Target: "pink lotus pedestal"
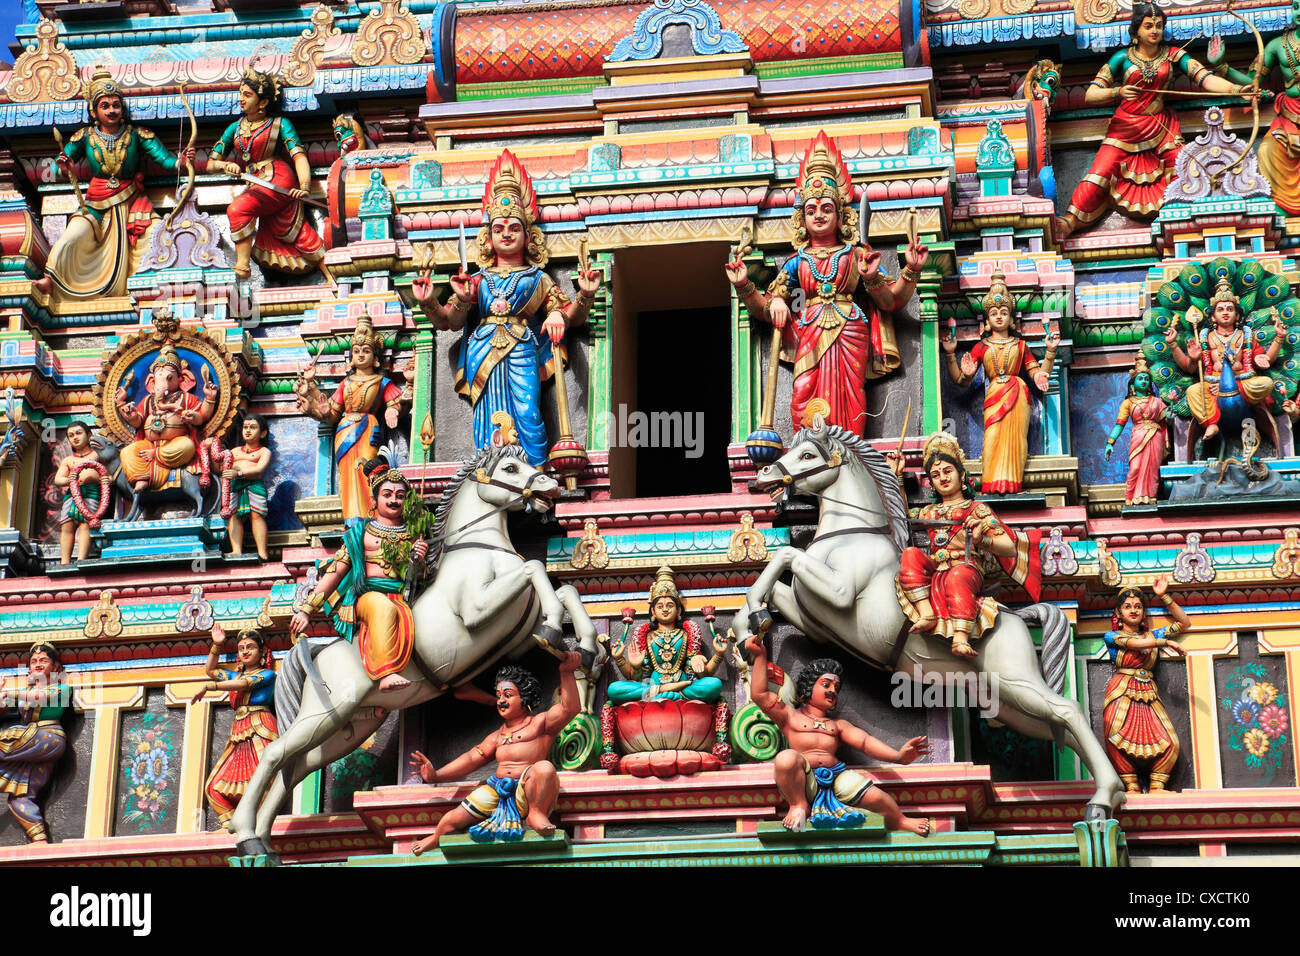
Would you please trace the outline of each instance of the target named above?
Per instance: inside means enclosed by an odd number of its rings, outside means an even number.
[[[660,699],[614,706],[607,704],[602,712],[602,735],[604,747],[601,763],[605,769],[634,776],[663,778],[716,770],[729,760],[731,751],[725,735],[729,717],[725,700],[715,706],[702,701]]]

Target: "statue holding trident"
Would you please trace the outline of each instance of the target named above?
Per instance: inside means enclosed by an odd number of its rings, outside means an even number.
[[[541,216],[532,182],[521,162],[510,151],[504,151],[490,172],[482,203],[484,223],[476,239],[478,272],[470,276],[464,251],[460,274],[449,279],[453,294],[446,305],[438,304],[429,275],[418,276],[412,290],[425,312],[439,330],[464,330],[457,357],[456,390],[472,404],[475,447],[485,448],[493,437],[492,414],[503,410],[511,416],[530,464],[539,465],[547,461],[547,438],[540,401],[541,383],[562,370],[565,353],[563,342],[567,330],[584,322],[601,283],[596,270],[579,270],[577,301],[570,301],[543,269],[549,258],[545,236],[537,224]]]

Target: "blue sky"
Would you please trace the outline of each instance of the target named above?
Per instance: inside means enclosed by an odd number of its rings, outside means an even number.
[[[0,0],[0,60],[7,62],[13,62],[13,53],[9,53],[9,44],[13,42],[14,29],[22,19],[22,4],[17,0]]]
[[[21,0],[0,0],[0,61],[12,64],[13,56],[7,46],[15,39],[15,27],[23,18],[23,12]]]

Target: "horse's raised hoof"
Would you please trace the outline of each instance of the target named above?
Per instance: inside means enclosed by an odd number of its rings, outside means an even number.
[[[264,855],[270,856],[274,855],[258,837],[254,837],[249,839],[237,842],[236,851],[238,855],[249,857]]]
[[[753,611],[750,614],[749,622],[751,631],[756,635],[760,637],[764,636],[771,627],[773,623],[773,617],[769,609],[764,607]]]
[[[551,625],[543,623],[538,627],[537,637],[544,642],[557,649],[563,650],[563,632],[559,629]]]
[[[1111,810],[1106,804],[1089,803],[1085,808],[1084,817],[1085,821],[1094,822],[1099,822],[1107,820],[1111,817]]]
[[[581,668],[585,671],[590,672],[595,661],[596,653],[594,650],[580,649],[581,661]]]

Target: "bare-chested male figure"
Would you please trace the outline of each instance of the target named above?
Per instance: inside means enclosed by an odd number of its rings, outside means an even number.
[[[930,751],[926,736],[910,739],[897,751],[847,721],[830,717],[839,698],[842,665],[832,659],[817,659],[804,666],[796,680],[796,710],[786,706],[768,686],[766,647],[756,636],[745,643],[752,656],[751,699],[778,725],[790,747],[777,755],[774,762],[775,782],[790,808],[782,823],[788,829],[799,832],[809,823],[815,828],[859,826],[866,818],[856,807],[880,813],[888,829],[902,829],[926,837],[930,828],[928,819],[904,816],[894,799],[865,774],[847,769],[836,753],[842,743],[877,759],[908,765]]]
[[[497,772],[467,796],[462,804],[441,817],[434,833],[413,843],[412,851],[416,856],[436,846],[447,833],[469,829],[471,838],[479,841],[523,839],[525,823],[542,835],[550,835],[556,829],[548,818],[560,790],[556,768],[547,758],[556,734],[580,711],[580,700],[574,673],[582,659],[578,652],[569,652],[560,663],[561,693],[559,702],[540,714],[541,690],[535,676],[518,666],[504,666],[496,674],[494,705],[505,723],[476,746],[435,771],[429,758],[417,751],[412,754],[411,767],[427,783],[456,780],[496,759]]]
[[[79,483],[83,502],[92,509],[99,504],[102,491],[98,475],[93,469],[81,467],[90,462],[99,462],[98,454],[91,445],[89,427],[78,421],[73,421],[67,426],[66,437],[72,450],[60,463],[54,478],[54,486],[64,489],[59,519],[60,533],[61,564],[71,564],[74,542],[79,562],[88,557],[91,541],[89,516],[82,513],[74,498],[71,486]]]

